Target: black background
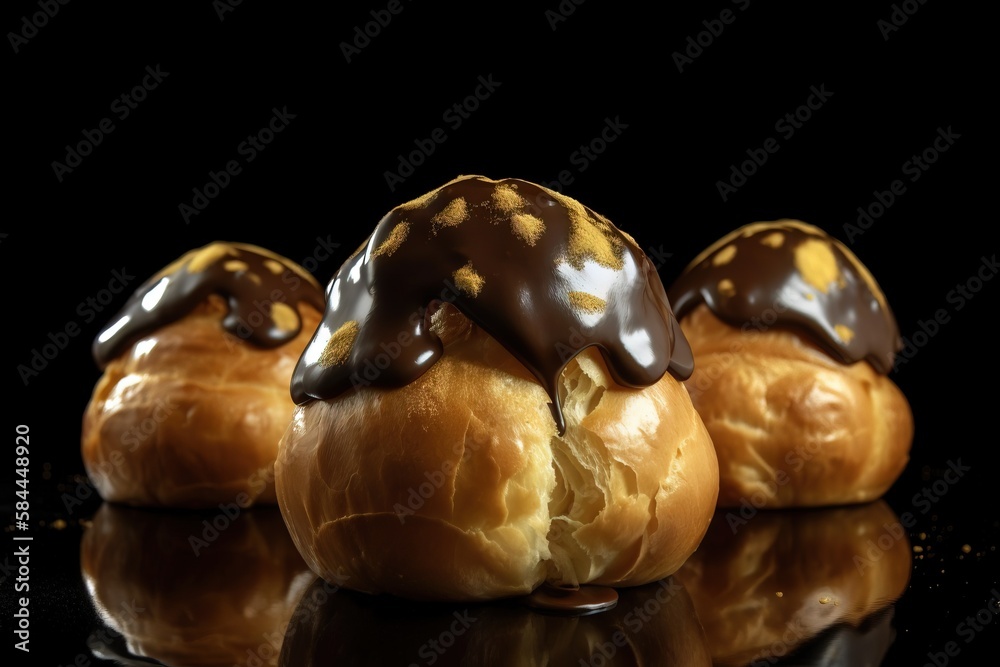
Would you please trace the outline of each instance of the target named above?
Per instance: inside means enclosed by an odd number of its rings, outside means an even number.
[[[30,424],[32,520],[80,519],[98,507],[94,497],[68,515],[61,496],[83,470],[79,454],[80,417],[99,374],[88,353],[91,339],[142,281],[182,253],[216,239],[254,243],[304,263],[325,282],[389,209],[463,173],[553,182],[564,169],[574,179],[562,190],[605,215],[649,249],[668,285],[696,253],[723,234],[751,221],[791,217],[818,225],[849,245],[879,281],[908,340],[924,343],[892,376],[911,401],[917,425],[911,463],[887,497],[897,514],[913,511],[935,554],[915,562],[909,591],[896,607],[897,640],[885,664],[915,665],[956,637],[955,624],[984,606],[998,580],[995,472],[990,466],[996,394],[993,317],[1000,282],[990,281],[960,306],[953,289],[968,282],[997,251],[991,196],[996,171],[987,58],[986,15],[942,2],[906,3],[915,12],[895,31],[879,27],[895,10],[888,1],[843,9],[838,3],[711,2],[656,9],[603,0],[588,0],[553,24],[557,0],[525,8],[401,1],[402,11],[347,62],[340,46],[388,3],[267,3],[248,0],[219,16],[218,3],[68,3],[16,49],[5,38],[7,211],[0,226],[0,257],[7,300],[4,329],[8,426]],[[63,664],[79,652],[93,619],[79,580],[76,531],[49,536],[32,570],[34,664]],[[716,185],[771,136],[781,148],[724,201]],[[178,209],[233,159],[243,170],[189,222]],[[71,321],[82,331],[25,384],[19,368]],[[107,117],[116,127],[61,181],[52,167]],[[972,469],[925,513],[912,500],[958,459]],[[390,187],[385,176],[439,126],[448,137],[402,181]],[[295,116],[251,163],[237,147],[271,120],[275,107]],[[736,18],[679,72],[674,57],[726,8]],[[124,120],[111,103],[143,80],[147,66],[169,73]],[[862,234],[845,228],[898,178],[907,188]],[[941,128],[959,136],[915,182],[903,164],[932,145]],[[457,129],[442,115],[474,92],[482,76],[500,84]],[[777,121],[807,102],[812,86],[831,95],[791,137],[775,128]],[[116,270],[135,278],[100,314],[79,307],[106,287]],[[625,129],[585,169],[577,151],[600,135],[609,118]],[[3,33],[17,33],[40,6],[20,0],[4,5]],[[973,653],[995,651],[1000,633],[994,621],[953,662],[974,665]],[[5,517],[13,510],[13,454],[2,472]],[[941,308],[949,319],[930,336],[913,336]],[[3,584],[5,644],[9,642],[10,580]]]

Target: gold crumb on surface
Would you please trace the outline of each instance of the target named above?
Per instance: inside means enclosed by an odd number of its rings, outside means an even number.
[[[453,277],[456,285],[462,292],[471,297],[475,297],[479,295],[485,283],[484,278],[474,270],[471,261],[464,266],[453,272]]]
[[[736,292],[735,286],[731,279],[724,279],[718,282],[717,289],[721,295],[728,297],[734,296]]]
[[[223,268],[227,271],[235,273],[241,271],[245,271],[249,269],[249,265],[241,260],[228,260],[223,264]]]
[[[342,365],[348,358],[360,329],[358,322],[351,320],[340,326],[327,342],[318,360],[319,365],[325,368]]]
[[[396,207],[399,210],[407,211],[425,208],[438,197],[439,189],[435,189],[416,198],[400,205]]]
[[[591,217],[583,205],[577,201],[553,191],[549,191],[550,196],[564,207],[569,218],[568,261],[575,269],[582,269],[586,260],[591,259],[600,265],[617,271],[623,268],[624,242],[616,236],[612,227],[606,219],[596,219]]]
[[[846,344],[849,344],[855,335],[854,331],[845,325],[837,324],[834,329],[839,339]]]
[[[737,253],[737,249],[735,245],[730,245],[721,249],[712,259],[712,265],[718,267],[730,263],[735,257]]]
[[[528,204],[527,200],[517,192],[516,185],[512,184],[500,184],[493,192],[491,197],[494,204],[499,211],[507,215],[513,214]]]
[[[285,269],[284,265],[280,262],[272,259],[266,259],[263,263],[268,270],[275,275],[279,275],[283,273]]]
[[[186,265],[187,273],[198,273],[227,256],[237,256],[238,254],[231,246],[221,243],[214,243],[197,250],[192,251],[168,267],[161,273],[165,275],[172,273],[181,264]]]
[[[804,281],[825,294],[828,290],[831,283],[835,283],[841,278],[836,259],[830,244],[826,241],[815,239],[808,239],[799,244],[794,251],[794,258],[795,266]]]
[[[923,547],[919,545],[915,545],[912,549],[913,549],[914,553],[921,553],[925,550],[924,549]]]
[[[819,603],[824,605],[833,603],[836,607],[839,603],[833,598],[829,596],[823,596],[818,599]]]
[[[572,308],[588,313],[602,313],[606,308],[606,301],[589,293],[580,291],[570,291],[568,294],[568,299]]]
[[[401,245],[405,240],[409,232],[409,223],[405,222],[399,222],[391,231],[389,235],[375,250],[372,254],[373,259],[384,255],[385,256],[391,256]]]
[[[53,529],[57,530],[61,530],[65,529],[67,525],[66,521],[60,518],[53,521],[50,525]]]
[[[511,226],[513,233],[530,246],[534,246],[545,230],[544,222],[539,218],[530,214],[516,213],[511,218]]]
[[[761,244],[774,248],[780,248],[784,241],[784,235],[780,232],[773,232],[763,237],[760,241]]]
[[[432,231],[436,235],[440,229],[444,227],[453,227],[457,226],[468,219],[468,212],[466,200],[462,197],[458,197],[450,202],[439,212],[431,218]]]
[[[971,553],[972,549],[971,545],[967,544],[964,544],[961,548],[962,552],[966,554]]]
[[[277,327],[284,331],[295,331],[299,326],[299,320],[298,315],[295,309],[284,303],[278,302],[271,305],[271,317]]]
[[[783,593],[782,591],[778,591],[775,593],[776,597],[780,598],[783,597]]]

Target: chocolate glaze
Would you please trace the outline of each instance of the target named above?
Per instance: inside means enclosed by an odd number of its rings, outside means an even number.
[[[591,585],[585,585],[569,588],[551,586],[546,584],[536,589],[524,599],[527,606],[546,612],[571,615],[579,615],[596,613],[612,609],[617,605],[619,597],[616,589],[607,586]]]
[[[427,325],[426,310],[433,301],[450,301],[521,361],[548,393],[559,433],[566,429],[556,385],[564,366],[585,347],[598,346],[615,380],[624,386],[643,387],[656,383],[668,370],[680,380],[689,377],[693,364],[689,347],[673,315],[655,268],[634,241],[599,214],[571,199],[524,180],[510,179],[496,181],[480,176],[462,176],[416,200],[393,209],[379,223],[362,248],[341,267],[328,286],[328,311],[292,375],[291,390],[296,403],[333,398],[354,386],[404,386],[421,376],[443,354],[443,345]]]
[[[887,374],[892,368],[895,354],[902,345],[896,320],[875,280],[850,250],[818,228],[792,219],[747,225],[720,239],[689,265],[668,292],[678,318],[682,318],[703,302],[720,319],[735,327],[751,327],[759,331],[771,325],[790,328],[803,332],[836,359],[848,365],[866,359],[880,374]]]
[[[295,338],[301,329],[302,321],[298,311],[298,303],[308,303],[322,313],[325,304],[323,290],[313,276],[285,258],[259,247],[245,244],[216,242],[187,253],[141,285],[107,326],[99,333],[91,348],[95,360],[102,369],[141,338],[186,315],[212,293],[225,298],[230,309],[221,326],[228,332],[262,348],[278,347]],[[281,326],[275,321],[272,305],[280,302],[289,306],[294,316],[294,326]]]

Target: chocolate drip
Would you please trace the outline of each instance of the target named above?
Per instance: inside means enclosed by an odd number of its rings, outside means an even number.
[[[128,349],[137,340],[186,315],[211,294],[216,294],[227,300],[229,311],[222,322],[224,330],[261,348],[278,347],[295,338],[301,330],[302,321],[297,309],[298,303],[308,303],[322,313],[325,303],[323,290],[313,276],[285,258],[259,247],[245,244],[216,242],[196,250],[190,251],[141,285],[114,319],[99,333],[92,346],[93,357],[101,368]]]
[[[554,419],[561,434],[566,429],[556,385],[563,368],[578,352],[597,345],[616,381],[625,386],[643,387],[655,384],[667,371],[684,380],[694,367],[689,348],[675,320],[656,270],[633,240],[600,215],[572,199],[523,180],[463,176],[386,214],[362,248],[341,267],[328,287],[329,309],[292,375],[292,397],[299,405],[313,399],[330,399],[355,386],[401,386],[416,380],[442,355],[443,345],[426,324],[426,308],[434,301],[449,301],[496,339],[528,368],[549,395]]]
[[[793,328],[806,334],[836,359],[848,365],[866,359],[879,373],[886,374],[892,369],[895,353],[902,347],[899,330],[893,314],[875,280],[850,250],[818,228],[793,220],[749,224],[720,239],[690,264],[669,290],[669,297],[678,318],[682,318],[703,302],[718,317],[732,326],[758,331],[774,326]]]

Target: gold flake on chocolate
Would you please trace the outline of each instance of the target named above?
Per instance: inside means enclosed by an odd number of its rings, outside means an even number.
[[[140,286],[120,311],[98,335],[91,348],[95,361],[102,368],[123,353],[134,343],[170,323],[179,320],[211,297],[225,303],[228,309],[219,326],[225,332],[262,348],[278,347],[292,340],[301,330],[302,322],[297,309],[300,304],[309,304],[321,313],[326,305],[323,290],[313,276],[296,264],[266,249],[247,244],[216,242],[187,253],[164,268]]]
[[[471,261],[453,273],[453,277],[458,288],[466,295],[472,297],[478,296],[482,289],[485,282],[484,278],[474,270]]]
[[[511,216],[511,225],[513,233],[530,246],[534,246],[545,230],[544,222],[539,217],[524,213],[516,213]]]
[[[738,328],[758,322],[766,315],[772,316],[774,327],[794,329],[807,335],[837,360],[848,364],[867,359],[879,373],[888,373],[901,343],[898,326],[881,290],[867,270],[847,247],[818,228],[796,220],[752,223],[734,231],[712,244],[687,267],[668,292],[677,317],[683,317],[703,303],[720,319]]]
[[[276,302],[271,305],[270,314],[275,323],[278,328],[284,331],[294,331],[298,329],[299,321],[297,311],[285,303],[281,302]]]
[[[525,365],[548,395],[556,429],[563,433],[565,425],[557,389],[562,370],[572,356],[591,345],[600,351],[618,384],[641,388],[655,383],[668,371],[677,379],[687,379],[693,368],[690,349],[673,315],[655,268],[639,247],[607,219],[573,199],[525,180],[462,176],[384,215],[370,237],[366,248],[378,248],[352,256],[340,268],[328,286],[330,308],[292,375],[291,390],[296,403],[330,399],[360,386],[396,387],[419,379],[443,354],[444,346],[425,316],[437,301],[448,301]],[[350,321],[358,324],[349,356],[339,366],[321,364],[328,341]],[[373,380],[361,375],[366,367],[403,334],[408,341]],[[466,215],[458,226],[440,227],[435,221],[454,220],[461,199]]]
[[[827,293],[832,284],[837,283],[840,277],[837,261],[829,241],[818,239],[808,239],[799,244],[794,251],[795,266],[801,275],[804,281],[823,293]]]
[[[199,250],[194,251],[187,263],[187,271],[190,273],[198,273],[215,264],[227,256],[236,256],[239,254],[231,247],[224,244],[210,244]]]
[[[773,248],[780,248],[784,241],[784,235],[780,232],[774,232],[763,237],[760,242]]]
[[[432,217],[431,221],[433,234],[437,234],[442,227],[453,227],[457,226],[466,220],[468,216],[466,203],[463,198],[458,198],[453,200],[440,212]]]
[[[343,365],[348,358],[350,354],[360,330],[358,322],[352,320],[346,322],[332,334],[326,342],[318,361],[319,365],[325,368]]]
[[[412,200],[398,206],[397,209],[403,211],[415,210],[425,208],[436,198],[438,191],[434,190]]]
[[[569,218],[568,261],[575,269],[582,269],[588,259],[608,268],[620,271],[622,267],[623,242],[620,233],[616,235],[617,230],[612,231],[608,222],[591,215],[582,204],[561,194],[550,191],[553,198],[564,206]]]
[[[409,224],[404,221],[396,225],[385,240],[372,252],[373,259],[382,256],[391,256],[402,244],[405,240],[409,232]]]
[[[516,185],[508,184],[504,184],[497,187],[492,196],[492,201],[502,214],[510,215],[515,214],[530,203],[517,193]]]
[[[717,253],[716,253],[712,259],[713,266],[722,266],[731,262],[736,255],[737,249],[735,245],[730,245],[723,248]]]
[[[571,306],[583,312],[590,313],[600,313],[604,311],[607,305],[606,301],[598,297],[588,293],[579,291],[569,291],[568,298]]]
[[[846,326],[841,324],[837,324],[834,328],[839,338],[846,343],[850,343],[851,339],[855,336],[853,330]]]

